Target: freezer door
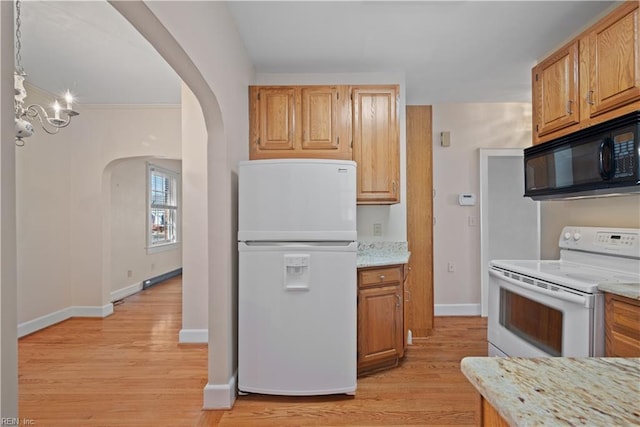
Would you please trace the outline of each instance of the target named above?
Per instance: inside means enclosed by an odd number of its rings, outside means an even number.
[[[357,368],[356,339],[357,322],[356,317],[356,244],[334,245],[249,245],[239,243],[238,369],[238,389],[244,392],[280,395],[317,395],[355,393]]]
[[[356,164],[350,161],[308,159],[282,159],[272,160],[242,161],[239,165],[239,208],[238,240],[243,241],[257,240],[288,241],[356,240]]]

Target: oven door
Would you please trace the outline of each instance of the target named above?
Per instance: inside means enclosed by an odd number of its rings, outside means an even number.
[[[602,332],[597,330],[598,323],[595,318],[595,306],[602,303],[600,295],[585,294],[571,291],[545,282],[504,271],[492,267],[489,271],[490,275],[489,288],[488,337],[490,344],[499,351],[491,350],[492,354],[503,354],[514,357],[544,357],[548,356],[585,357],[597,355],[603,352],[604,341]]]

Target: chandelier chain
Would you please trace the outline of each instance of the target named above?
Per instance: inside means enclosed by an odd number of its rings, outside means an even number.
[[[15,44],[16,48],[16,70],[20,75],[24,75],[24,69],[21,62],[22,57],[21,56],[21,0],[16,0],[16,29],[15,33],[16,35],[16,40]]]

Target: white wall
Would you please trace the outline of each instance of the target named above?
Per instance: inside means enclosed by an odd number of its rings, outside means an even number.
[[[18,296],[18,322],[23,323],[68,307],[73,305],[70,283],[70,236],[71,232],[70,209],[71,185],[70,173],[71,127],[61,130],[57,135],[48,135],[34,122],[35,132],[33,136],[24,139],[25,146],[16,148],[16,184]],[[28,94],[26,102],[48,106],[52,104],[52,96],[28,84],[24,84]],[[82,115],[75,119],[80,120]]]
[[[196,150],[188,155],[207,158],[207,206],[206,223],[191,224],[199,227],[201,233],[197,242],[183,241],[183,258],[186,260],[197,251],[203,238],[207,243],[206,252],[207,270],[198,272],[199,279],[207,283],[208,297],[209,379],[204,391],[204,407],[209,409],[230,407],[235,399],[236,340],[237,270],[237,225],[236,221],[237,189],[237,161],[248,158],[248,86],[252,80],[254,70],[226,5],[220,2],[113,2],[113,6],[123,14],[151,43],[180,76],[196,97],[202,109],[207,130],[207,151]],[[190,173],[186,165],[190,160],[183,158],[183,173]],[[188,187],[183,188],[186,201]]]
[[[208,138],[206,126],[199,102],[187,85],[183,84],[181,93],[182,105],[182,136],[185,143],[182,147],[183,169],[183,216],[182,225],[185,254],[183,258],[182,328],[180,332],[180,342],[208,342],[208,337],[208,264],[208,241],[203,238],[203,224],[208,224],[208,199],[202,196],[208,194],[207,170],[208,166],[207,152]]]
[[[23,334],[71,316],[81,306],[84,315],[103,315],[109,313],[111,286],[111,172],[118,160],[133,157],[180,158],[180,106],[113,106],[79,105],[80,115],[73,120],[72,124],[55,135],[47,135],[36,127],[37,134],[25,140],[26,146],[16,150],[17,178],[17,214],[20,219],[17,225],[18,245],[18,320]],[[40,102],[52,96],[27,85],[30,100]]]
[[[400,155],[400,175],[401,188],[400,203],[392,205],[362,205],[357,207],[357,218],[358,240],[377,241],[407,241],[406,214],[406,112],[405,79],[404,73],[335,73],[317,74],[257,73],[254,85],[307,85],[340,84],[354,85],[359,84],[396,84],[400,86],[398,111],[399,115]],[[382,225],[382,236],[373,236],[373,223],[378,223]]]
[[[541,259],[559,259],[558,239],[563,226],[587,226],[633,228],[640,228],[640,194],[624,196],[560,201],[547,201],[541,202],[541,228],[542,232],[541,245]]]
[[[71,231],[71,274],[72,294],[74,305],[87,306],[103,306],[110,301],[110,266],[111,236],[109,216],[102,213],[109,210],[111,162],[128,157],[163,157],[179,159],[181,143],[180,106],[110,106],[88,105],[81,108],[81,114],[69,129],[72,133],[74,142],[71,154],[71,221],[74,226]]]
[[[111,205],[110,209],[111,227],[111,290],[112,294],[135,285],[140,289],[144,280],[182,268],[182,251],[180,242],[162,250],[147,253],[147,218],[148,214],[147,203],[147,162],[181,174],[181,161],[152,158],[129,158],[116,162],[111,169]],[[177,234],[181,239],[181,227]],[[180,215],[182,210],[179,204]]]
[[[0,416],[9,418],[18,416],[17,312],[16,303],[17,299],[16,268],[16,243],[15,162],[13,98],[14,94],[13,83],[14,60],[13,55],[14,28],[13,19],[13,2],[0,2],[0,139],[2,143],[0,147],[0,349]]]
[[[531,103],[496,103],[492,104],[445,104],[433,106],[433,183],[436,194],[434,201],[435,224],[434,229],[434,297],[437,314],[480,314],[480,283],[481,279],[480,254],[479,159],[479,148],[517,148],[531,146]],[[475,206],[458,206],[459,193],[475,193],[477,202]],[[440,146],[440,134],[443,130],[451,132],[451,147]],[[476,219],[476,226],[469,226],[469,216]],[[449,273],[446,266],[451,261],[455,270]]]

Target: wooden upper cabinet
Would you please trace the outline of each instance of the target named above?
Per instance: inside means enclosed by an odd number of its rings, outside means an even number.
[[[299,158],[323,158],[349,160],[352,158],[350,143],[351,121],[347,86],[251,86],[249,91],[250,103],[250,159]]]
[[[389,204],[398,203],[400,199],[400,188],[398,116],[398,85],[392,86],[352,86],[353,130],[353,158],[358,166],[358,194],[357,198],[359,204]]]
[[[256,88],[255,95],[256,121],[256,137],[254,141],[256,151],[287,150],[294,150],[295,105],[294,92],[294,88]]]
[[[591,116],[595,116],[601,113],[611,110],[640,98],[640,46],[638,1],[630,1],[594,26],[589,33],[589,92],[587,96]]]
[[[339,146],[339,139],[337,126],[338,98],[337,88],[333,87],[306,87],[301,89],[302,115],[301,125],[302,131],[301,145],[303,150],[308,149],[324,149],[337,150]]]
[[[545,135],[553,131],[578,123],[580,119],[578,76],[578,70],[579,64],[578,60],[579,42],[575,41],[542,62],[533,69],[533,79],[534,95],[539,101],[533,104],[538,108],[533,114],[537,121],[536,130],[539,136]]]
[[[627,1],[534,67],[532,73],[533,145],[546,142],[640,109],[640,33],[638,1]]]

